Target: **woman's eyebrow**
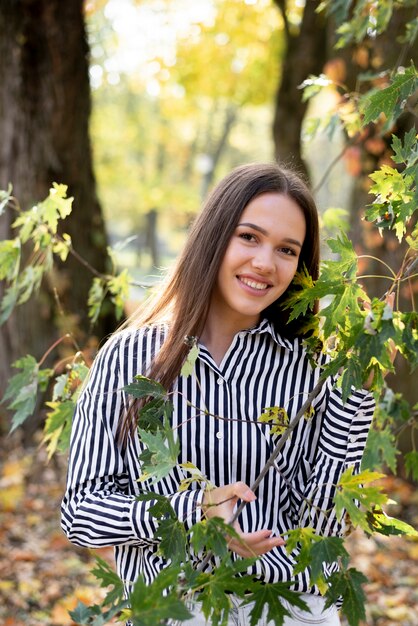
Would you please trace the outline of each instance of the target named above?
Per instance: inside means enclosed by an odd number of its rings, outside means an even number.
[[[236,226],[241,227],[249,227],[261,233],[266,236],[268,235],[268,231],[267,231],[263,228],[262,227],[252,223],[240,223]],[[299,247],[300,248],[302,248],[302,243],[299,241],[295,239],[291,238],[286,238],[282,240],[286,243],[293,244]]]

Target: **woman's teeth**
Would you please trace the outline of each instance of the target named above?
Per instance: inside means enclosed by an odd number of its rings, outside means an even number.
[[[258,282],[245,278],[241,277],[240,280],[245,284],[251,287],[252,288],[259,290],[263,290],[267,289],[269,285],[265,283],[262,283]]]

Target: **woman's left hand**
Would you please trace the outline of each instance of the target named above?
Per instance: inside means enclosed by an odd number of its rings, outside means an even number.
[[[254,493],[244,482],[238,481],[238,482],[222,486],[205,492],[203,500],[203,508],[206,518],[217,517],[224,519],[227,523],[232,519],[238,499],[248,502],[253,502],[256,498]],[[286,542],[282,538],[272,536],[272,531],[267,529],[260,530],[250,533],[244,533],[239,525],[236,520],[232,525],[239,537],[228,537],[228,548],[237,554],[242,557],[250,557],[259,556],[268,552],[273,548],[284,544]]]

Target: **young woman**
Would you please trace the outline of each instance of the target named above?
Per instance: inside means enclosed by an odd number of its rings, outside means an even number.
[[[281,452],[274,469],[270,470],[255,494],[249,489],[274,448],[276,437],[258,419],[266,407],[284,407],[292,419],[319,378],[321,361],[313,368],[302,345],[301,320],[290,323],[280,305],[298,268],[305,265],[313,278],[318,278],[319,250],[318,219],[314,201],[299,176],[274,164],[251,164],[237,168],[214,189],[192,229],[185,248],[170,278],[157,296],[139,316],[109,340],[96,358],[87,387],[81,394],[74,419],[67,489],[62,508],[62,525],[69,539],[78,545],[91,547],[114,546],[118,573],[128,586],[141,573],[149,583],[165,565],[153,535],[158,527],[149,510],[152,503],[136,500],[139,489],[141,443],[136,432],[137,408],[122,390],[139,373],[160,381],[171,392],[174,405],[172,424],[180,444],[179,465],[151,489],[168,497],[179,518],[189,528],[205,515],[230,519],[238,498],[247,502],[236,526],[242,540],[230,540],[229,549],[240,556],[260,555],[249,574],[267,583],[292,580],[294,589],[303,593],[311,612],[300,614],[289,608],[292,618],[286,618],[285,626],[305,623],[340,624],[335,606],[323,611],[324,603],[317,588],[311,586],[307,570],[293,577],[294,556],[287,554],[281,535],[290,529],[308,525],[324,536],[344,532],[332,506],[335,486],[348,464],[359,467],[373,411],[373,400],[366,390],[355,391],[344,405],[331,380],[314,401],[312,420],[302,419]],[[209,492],[199,486],[179,492],[178,486],[184,476],[180,463],[191,462],[217,487]],[[185,336],[197,337],[199,352],[192,376],[182,377],[180,371],[189,349]],[[248,609],[237,607],[233,612],[231,624],[248,624]],[[204,624],[203,618],[198,616],[190,624]]]

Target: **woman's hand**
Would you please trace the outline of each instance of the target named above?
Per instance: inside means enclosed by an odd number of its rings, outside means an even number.
[[[238,482],[206,491],[203,500],[203,510],[206,518],[219,517],[229,523],[233,516],[238,499],[248,502],[254,501],[257,497],[244,482]],[[273,537],[270,530],[262,530],[250,533],[243,533],[237,521],[231,524],[239,535],[239,539],[235,537],[229,538],[228,543],[229,549],[242,557],[252,557],[261,555],[269,551],[273,548],[285,544],[284,540],[279,537]]]

